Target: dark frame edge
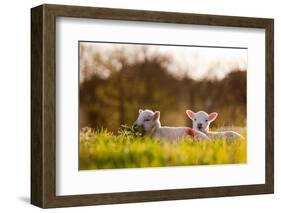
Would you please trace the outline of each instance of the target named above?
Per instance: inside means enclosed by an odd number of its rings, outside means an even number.
[[[95,7],[79,6],[71,5],[43,4],[43,5],[46,11],[50,11],[54,16],[70,17],[77,18],[87,18],[106,19],[124,21],[132,21],[155,22],[165,23],[182,24],[207,25],[212,26],[240,27],[253,28],[264,28],[274,19],[268,18],[247,17],[241,16],[217,15],[190,13],[177,12],[157,11],[115,8]],[[168,15],[169,19],[166,19]]]
[[[43,176],[43,168],[42,166],[43,152],[42,145],[43,147],[42,132],[42,90],[43,92],[42,83],[43,61],[43,7],[42,5],[31,9],[31,204],[35,205],[39,207],[43,207],[44,199]]]
[[[48,208],[56,198],[55,169],[56,156],[55,147],[56,116],[55,89],[56,82],[55,75],[55,18],[51,12],[52,10],[47,9],[46,5],[41,5],[37,7],[31,8],[31,116],[31,198],[31,204],[43,208]]]
[[[266,63],[266,92],[266,129],[267,127],[266,136],[266,145],[265,149],[266,157],[266,167],[265,169],[266,173],[265,178],[266,176],[266,181],[267,189],[269,193],[274,193],[274,19],[268,19],[267,24],[265,29],[266,57],[265,59]]]

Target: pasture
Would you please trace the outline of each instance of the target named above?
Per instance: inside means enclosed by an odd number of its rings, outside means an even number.
[[[145,136],[140,133],[134,132],[129,127],[125,127],[121,130],[119,130],[118,134],[113,134],[112,132],[105,130],[94,131],[93,129],[87,128],[80,131],[79,158],[79,170],[107,169],[128,168],[160,167],[169,166],[203,165],[226,164],[241,164],[246,163],[247,157],[246,131],[242,132],[245,139],[229,142],[222,139],[218,140],[204,141],[196,141],[187,138],[179,140],[175,142],[162,141]]]

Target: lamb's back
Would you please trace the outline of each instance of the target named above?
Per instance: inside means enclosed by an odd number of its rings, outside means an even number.
[[[174,140],[179,139],[179,138],[187,136],[187,127],[165,127],[165,126],[157,129],[155,133],[155,136],[158,137],[165,139]]]

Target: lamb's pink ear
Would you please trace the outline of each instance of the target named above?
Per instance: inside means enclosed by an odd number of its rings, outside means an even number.
[[[160,111],[155,111],[153,118],[155,120],[159,119],[160,117]]]
[[[186,110],[186,113],[191,120],[195,119],[194,118],[194,112],[190,110]]]
[[[213,112],[209,114],[208,117],[209,121],[211,122],[215,120],[217,118],[218,114],[217,112]]]
[[[139,113],[143,112],[143,110],[141,109],[139,109]]]

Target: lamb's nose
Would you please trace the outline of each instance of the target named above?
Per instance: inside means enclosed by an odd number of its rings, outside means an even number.
[[[202,123],[199,123],[197,124],[198,128],[202,128]]]
[[[137,124],[135,122],[133,125],[133,129],[136,129],[137,128]]]

